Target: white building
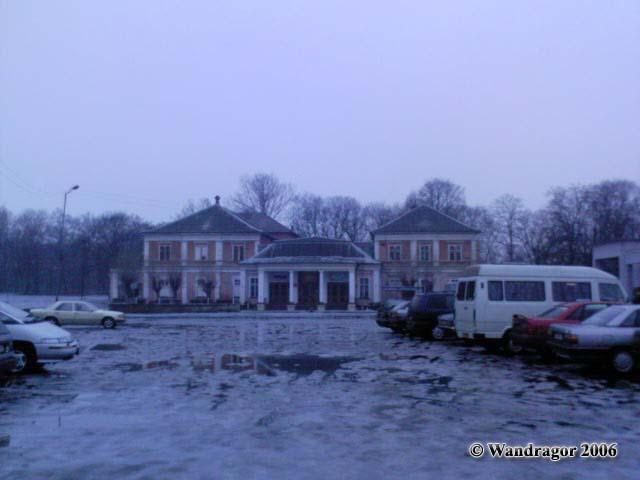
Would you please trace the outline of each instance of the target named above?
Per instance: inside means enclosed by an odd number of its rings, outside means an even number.
[[[628,240],[626,241],[611,242],[595,246],[593,250],[593,266],[601,269],[618,277],[630,296],[635,288],[640,287],[640,240]]]

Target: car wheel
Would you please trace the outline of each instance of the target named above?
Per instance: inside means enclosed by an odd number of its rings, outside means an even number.
[[[513,338],[510,330],[504,334],[502,342],[502,349],[505,354],[510,356],[518,354],[523,350],[522,346],[517,345],[513,342]]]
[[[432,331],[432,337],[436,340],[443,340],[445,336],[445,333],[443,329],[439,327],[435,327]]]
[[[14,346],[14,352],[15,364],[13,372],[18,374],[27,372],[35,368],[37,364],[37,360],[35,350],[29,345],[19,344]]]
[[[113,318],[109,317],[107,317],[103,319],[102,324],[105,329],[113,329],[116,327],[116,323]]]
[[[615,371],[619,373],[628,373],[632,371],[635,364],[635,360],[633,356],[630,352],[624,350],[620,350],[613,353],[611,361],[612,366]]]
[[[46,316],[45,321],[53,322],[52,323],[58,326],[60,326],[60,322],[59,321],[56,317],[50,316],[48,317],[47,318]]]

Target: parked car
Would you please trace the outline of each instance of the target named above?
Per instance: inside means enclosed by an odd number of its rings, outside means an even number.
[[[491,349],[501,347],[507,353],[516,353],[511,337],[513,315],[533,316],[560,303],[571,302],[582,300],[587,301],[620,303],[626,301],[626,294],[618,279],[614,276],[596,268],[575,266],[507,265],[478,265],[468,268],[465,276],[459,279],[455,305],[456,315],[456,329],[459,337],[479,342]]]
[[[549,327],[554,324],[578,324],[589,318],[594,314],[608,307],[612,303],[596,302],[572,302],[561,304],[553,307],[537,315],[530,317],[526,317],[519,315],[514,315],[511,337],[515,347],[519,346],[523,348],[535,350],[545,356],[550,356],[551,351],[547,344]]]
[[[431,292],[424,294],[416,295],[410,304],[407,322],[407,331],[415,335],[419,335],[432,338],[434,329],[438,326],[438,316],[445,314],[454,312],[454,294],[449,292]]]
[[[15,366],[15,361],[12,342],[12,337],[6,326],[0,322],[0,378],[1,378],[11,373]]]
[[[560,357],[580,362],[608,362],[613,369],[620,373],[628,373],[636,366],[640,355],[640,305],[614,305],[597,313],[578,325],[567,325],[559,324],[551,326],[549,344],[553,351]]]
[[[70,359],[79,353],[79,344],[67,331],[49,322],[43,321],[27,313],[4,302],[0,302],[0,321],[9,331],[13,340],[13,347],[15,354],[15,371],[19,372],[31,370],[40,364]]]
[[[101,325],[105,328],[115,328],[117,324],[122,324],[126,322],[125,314],[121,312],[102,309],[88,302],[82,301],[58,301],[46,308],[42,309],[31,309],[30,313],[34,316],[50,321],[57,325]]]
[[[438,316],[438,325],[433,329],[432,334],[434,339],[438,340],[442,340],[448,338],[456,338],[455,321],[455,317],[454,313],[449,313]]]
[[[409,308],[409,301],[392,299],[393,300],[387,300],[378,312],[376,320],[377,324],[382,327],[389,328],[395,332],[401,332],[405,330],[407,317]]]

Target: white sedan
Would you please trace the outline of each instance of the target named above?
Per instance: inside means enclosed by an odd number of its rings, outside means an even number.
[[[40,320],[27,313],[4,302],[0,302],[0,320],[9,331],[12,337],[15,359],[15,367],[14,371],[19,373],[30,370],[41,364],[63,360],[69,360],[79,353],[79,345],[69,332],[48,322]]]
[[[57,325],[101,325],[105,328],[115,328],[117,324],[125,323],[125,316],[123,312],[101,309],[89,302],[81,301],[59,301],[46,308],[42,309],[31,309],[29,312],[34,316],[54,323]]]

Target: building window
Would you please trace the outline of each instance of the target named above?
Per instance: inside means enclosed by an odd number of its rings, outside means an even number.
[[[449,244],[448,247],[448,257],[449,261],[454,262],[462,261],[462,245],[458,244]]]
[[[362,299],[370,299],[369,294],[370,296],[369,289],[369,278],[364,277],[359,279],[359,297]]]
[[[397,261],[401,260],[402,256],[402,249],[401,245],[389,245],[389,251],[388,249],[389,255],[389,259],[392,261]]]
[[[430,262],[431,260],[431,246],[429,245],[421,245],[419,249],[419,257],[420,261],[425,262]]]
[[[250,279],[250,298],[255,299],[257,299],[258,295],[258,278],[254,277]]]
[[[233,261],[237,263],[238,262],[240,262],[244,260],[244,254],[245,248],[244,250],[244,245],[234,245],[233,248]]]
[[[164,261],[169,261],[171,256],[171,248],[170,244],[164,244],[159,246],[159,260]]]
[[[208,245],[204,244],[196,244],[195,247],[195,259],[203,261],[208,259],[209,250]]]

